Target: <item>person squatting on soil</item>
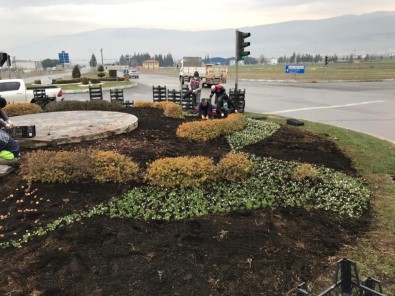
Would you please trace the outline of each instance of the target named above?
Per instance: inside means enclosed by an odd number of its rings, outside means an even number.
[[[237,113],[237,111],[234,104],[233,103],[229,98],[229,96],[225,93],[220,96],[220,97],[217,104],[216,109],[217,116],[226,117],[228,114],[233,113]]]
[[[6,113],[3,109],[7,104],[7,102],[4,98],[0,97],[0,128],[3,127],[9,128],[14,126],[14,125],[9,119]]]
[[[13,164],[17,162],[20,155],[20,149],[18,143],[11,137],[1,128],[10,128],[14,126],[14,125],[9,119],[6,113],[3,109],[6,106],[7,102],[4,98],[0,97],[0,165],[4,165]]]
[[[226,94],[226,90],[225,89],[222,85],[218,84],[219,85],[212,85],[211,88],[211,93],[209,97],[210,99],[210,101],[215,93],[215,98],[214,102],[215,106],[217,104],[219,99],[221,95]]]
[[[200,79],[199,74],[196,70],[194,73],[194,77],[190,79],[189,86],[189,90],[192,95],[192,100],[194,108],[196,106],[197,106],[200,101],[200,97],[202,88],[201,80]]]
[[[204,120],[207,120],[211,116],[212,108],[210,101],[205,98],[202,98],[200,103],[198,107],[198,111],[199,117],[200,117]]]
[[[20,155],[20,148],[18,144],[12,137],[7,134],[4,130],[0,129],[0,165],[9,165],[17,163],[19,159]]]

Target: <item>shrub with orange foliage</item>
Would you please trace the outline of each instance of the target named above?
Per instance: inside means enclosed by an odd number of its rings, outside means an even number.
[[[253,163],[249,160],[243,154],[231,153],[233,152],[227,154],[219,161],[218,166],[219,177],[229,181],[240,181],[248,177],[248,175],[251,171],[253,167]]]
[[[206,142],[213,139],[217,138],[222,135],[230,134],[234,132],[239,131],[244,129],[246,125],[246,120],[243,114],[238,113],[236,114],[230,114],[227,118],[223,119],[216,119],[212,120],[202,121],[187,122],[180,125],[177,129],[176,134],[178,137],[185,138],[195,141],[200,142]]]
[[[186,157],[164,158],[156,160],[149,165],[144,175],[145,179],[149,184],[162,187],[196,187],[200,186],[207,181],[215,181],[217,178],[217,169],[212,159],[207,157],[198,156],[196,157]]]
[[[42,108],[38,105],[33,103],[15,103],[13,104],[7,104],[3,109],[7,114],[9,116],[17,116],[30,114],[34,114],[41,113],[43,112]]]

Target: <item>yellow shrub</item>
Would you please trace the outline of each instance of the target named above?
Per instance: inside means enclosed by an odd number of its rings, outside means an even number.
[[[144,175],[145,179],[149,184],[164,187],[196,187],[200,186],[205,182],[215,181],[217,178],[217,170],[212,159],[201,156],[195,157],[187,157],[163,158],[155,161],[149,165]]]
[[[245,117],[241,114],[230,114],[227,118],[223,119],[217,119],[213,120],[201,121],[187,122],[180,125],[177,129],[176,134],[178,137],[185,138],[195,141],[200,142],[206,142],[215,138],[218,138],[219,136],[239,131],[245,128],[246,122]]]
[[[164,116],[172,118],[184,118],[182,107],[182,106],[172,102],[167,102],[164,109]]]
[[[97,151],[62,151],[58,152],[37,150],[26,154],[24,162],[20,168],[24,178],[31,181],[37,181],[51,183],[66,183],[92,179],[100,183],[107,182],[124,182],[128,180],[137,179],[138,175],[138,166],[123,156],[115,152]]]
[[[25,157],[26,161],[22,165],[22,174],[24,174],[24,178],[33,181],[38,181],[50,183],[66,183],[83,180],[89,177],[92,164],[91,158],[84,151],[74,152],[64,151],[58,152],[37,150],[39,151],[28,153]]]
[[[313,180],[317,180],[318,173],[319,173],[317,168],[316,168],[310,164],[307,163],[303,163],[297,167],[292,176],[293,179],[299,181],[301,181],[307,179]]]
[[[234,113],[229,115],[226,119],[222,121],[223,123],[221,126],[222,133],[220,134],[228,134],[236,132],[244,129],[246,125],[246,120],[243,114],[239,113]]]
[[[16,103],[12,104],[6,104],[8,105],[2,109],[7,113],[9,117],[13,116],[17,116],[31,114],[35,114],[43,112],[42,108],[38,105],[33,103]]]
[[[136,100],[136,102],[135,100],[133,106],[138,108],[139,107],[152,107],[150,108],[154,107],[154,103],[152,102],[144,101],[140,100]]]
[[[163,110],[164,112],[164,116],[172,118],[184,118],[183,112],[182,110],[182,106],[177,104],[173,102],[166,101],[158,102],[153,102],[139,101],[139,100],[134,102],[134,107],[143,107],[158,108]]]
[[[160,102],[154,102],[153,105],[154,108],[158,108],[164,110],[166,109],[169,104],[174,104],[176,103],[166,101],[162,101]]]
[[[189,122],[183,123],[177,128],[176,135],[181,138],[186,138],[194,141],[201,142],[206,142],[213,139],[218,138],[221,134],[221,129],[219,123],[218,125],[219,120],[210,120],[206,121],[199,121]]]
[[[119,153],[112,151],[100,151],[92,151],[91,155],[93,160],[92,178],[99,183],[112,182],[122,183],[131,180],[137,180],[139,171],[138,165]]]
[[[248,177],[248,175],[252,169],[253,165],[251,161],[247,159],[244,155],[240,154],[232,153],[228,153],[219,161],[218,166],[219,176],[224,179],[230,181],[240,181]]]

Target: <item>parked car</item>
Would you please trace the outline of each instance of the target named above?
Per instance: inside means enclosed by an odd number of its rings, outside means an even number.
[[[136,70],[129,70],[129,77],[132,78],[139,78],[139,72]]]
[[[0,81],[0,96],[6,99],[8,103],[36,103],[38,98],[43,98],[43,97],[49,101],[56,101],[57,98],[61,99],[63,97],[63,93],[61,88],[55,85],[41,85],[40,87],[32,88],[27,88],[23,79],[4,79]]]

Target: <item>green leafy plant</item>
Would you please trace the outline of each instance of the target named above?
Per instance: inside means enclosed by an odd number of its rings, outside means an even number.
[[[79,78],[81,77],[81,73],[79,67],[79,65],[75,65],[73,68],[72,73],[72,78]]]

